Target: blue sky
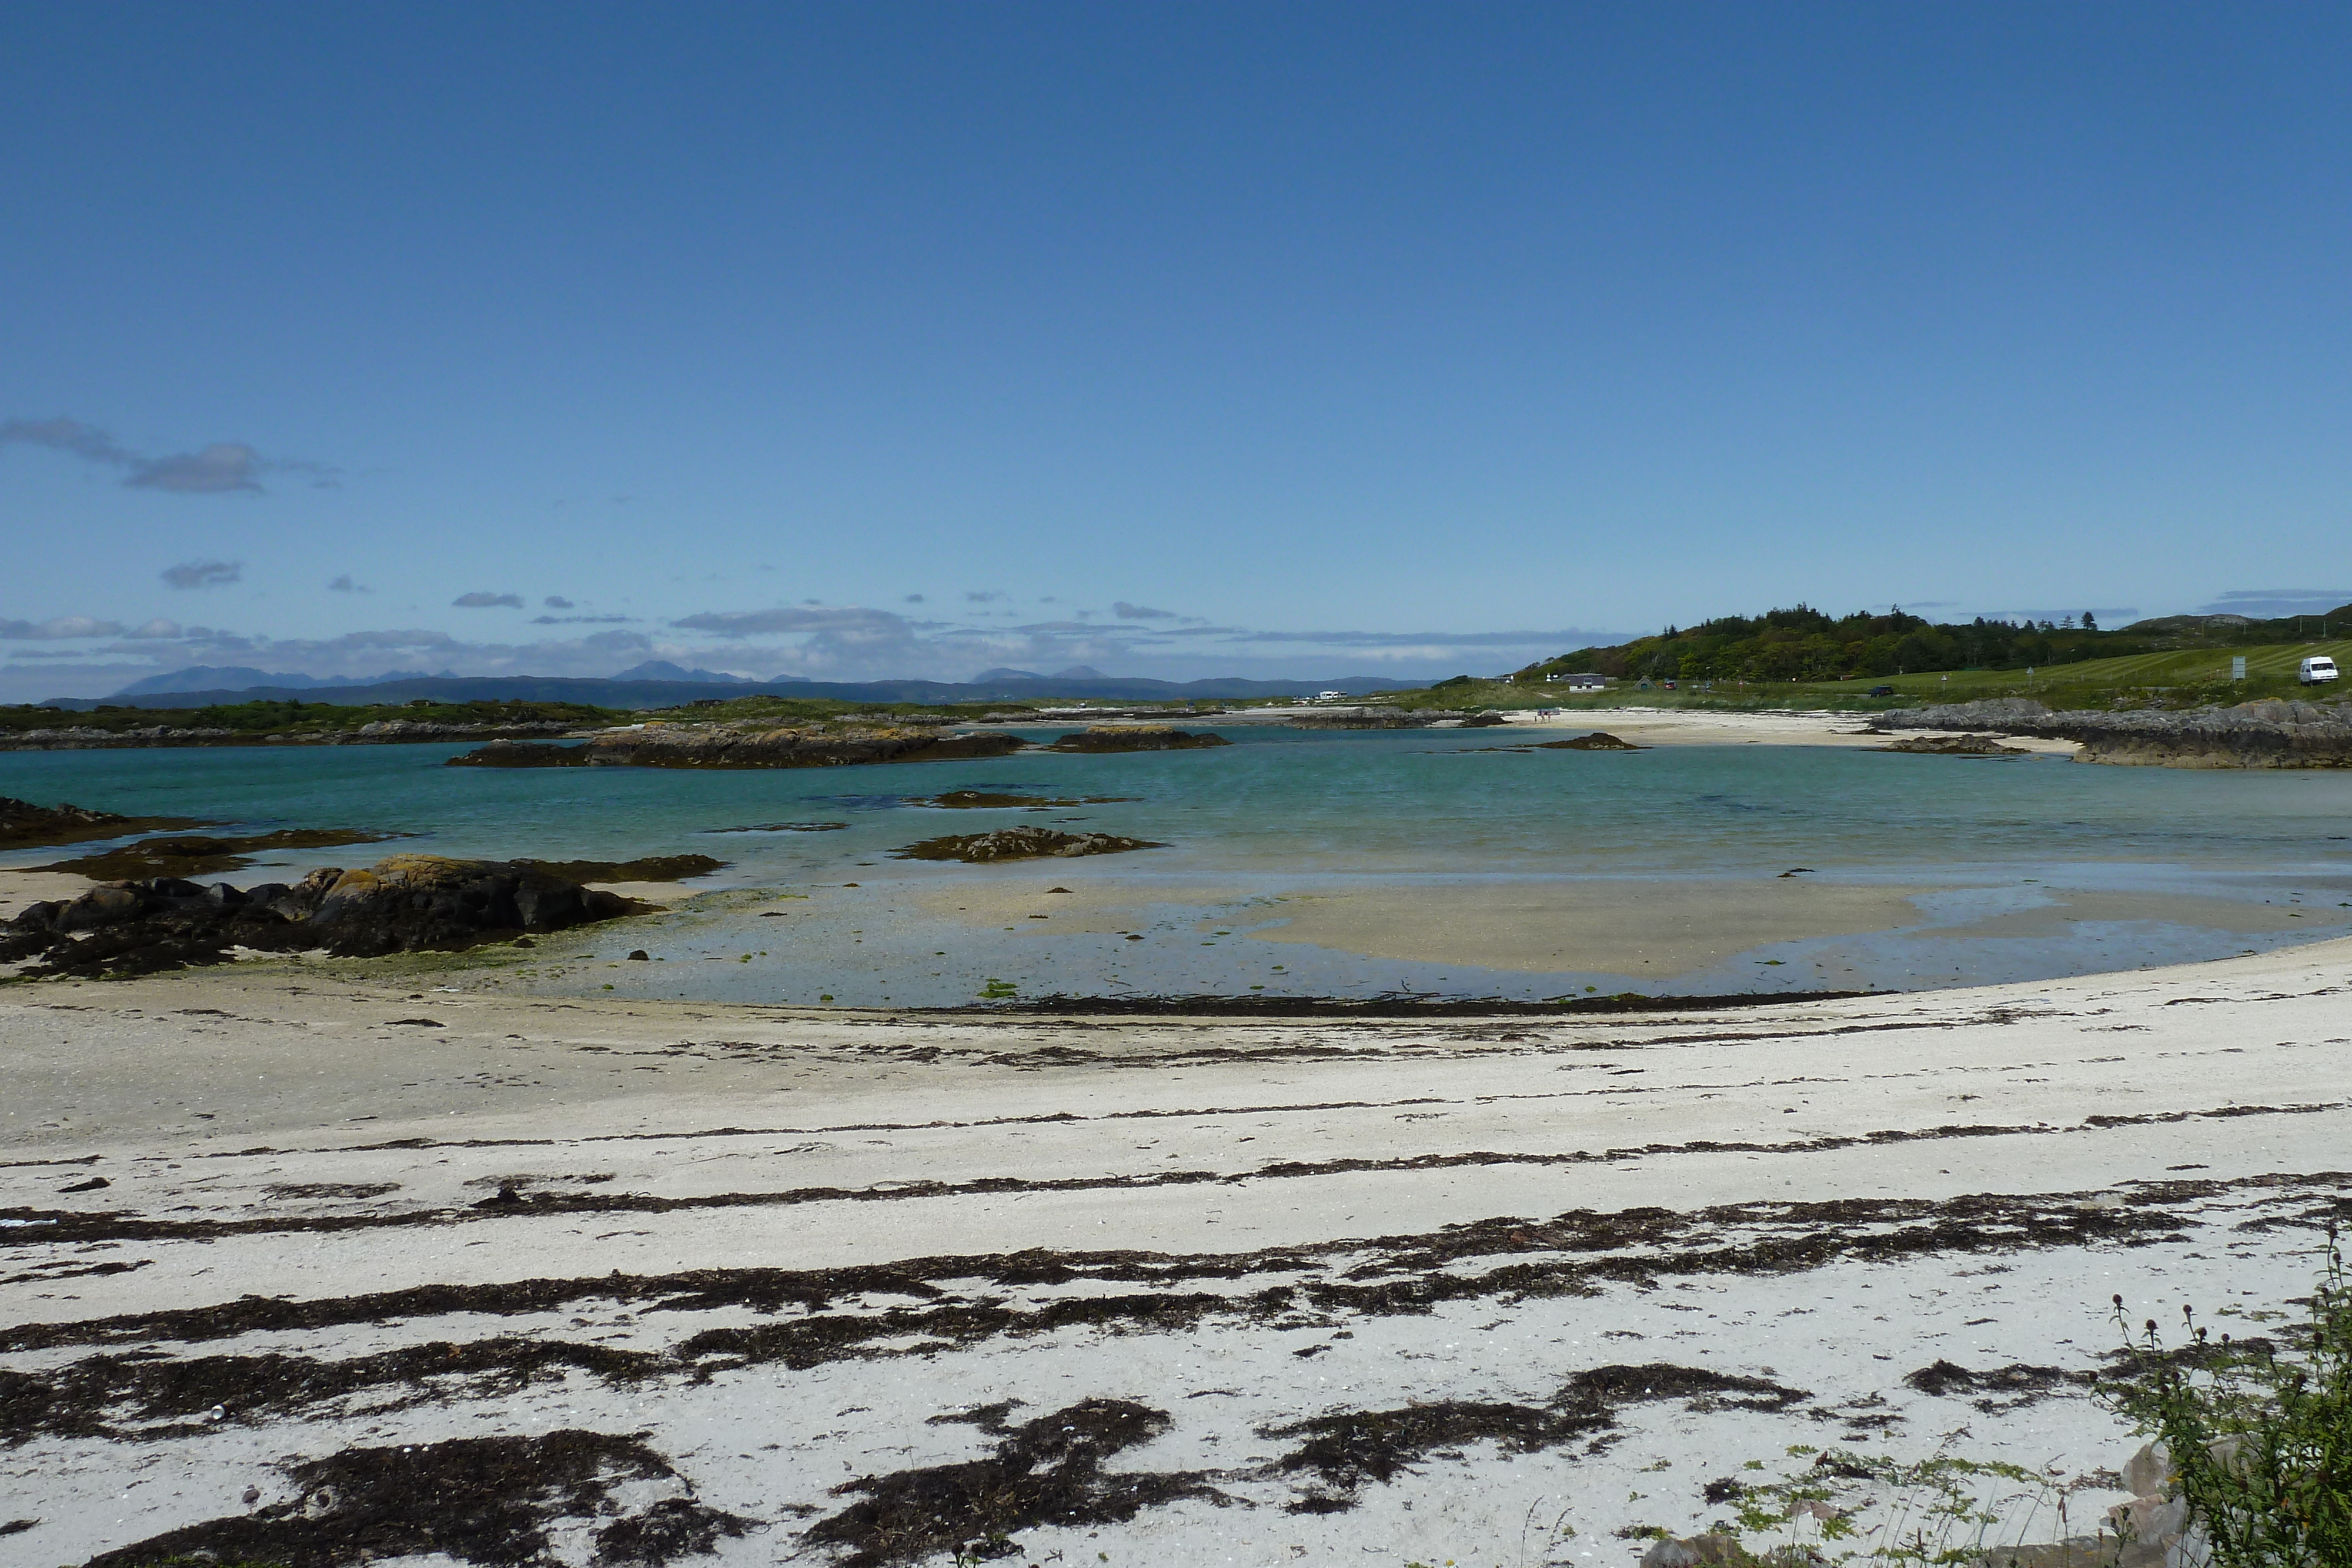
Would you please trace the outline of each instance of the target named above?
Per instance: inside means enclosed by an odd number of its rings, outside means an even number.
[[[952,676],[999,664],[1176,676],[1491,671],[1608,632],[1786,603],[2116,616],[2351,600],[2352,446],[2352,10],[2283,5],[21,5],[0,58],[8,193],[0,239],[1,698],[92,693],[178,664],[604,674],[653,656],[758,674]]]

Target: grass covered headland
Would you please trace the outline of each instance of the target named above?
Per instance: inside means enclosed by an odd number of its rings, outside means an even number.
[[[2057,706],[2106,706],[2118,702],[2172,707],[2313,693],[2297,686],[2299,661],[2319,653],[2352,663],[2352,603],[2322,615],[2260,621],[2231,615],[2165,617],[2107,631],[2089,612],[2057,622],[1976,620],[1938,624],[1899,611],[1834,617],[1801,604],[1757,615],[1723,617],[1613,645],[1580,648],[1489,680],[1464,675],[1398,699],[1407,705],[1612,706],[1633,702],[1675,706],[1869,708],[2028,695]],[[1563,682],[1574,674],[1600,675],[1609,684],[1598,692],[1570,692]],[[2233,675],[2234,658],[2246,661],[2243,679]],[[2342,688],[2320,687],[2316,695],[2335,697]]]

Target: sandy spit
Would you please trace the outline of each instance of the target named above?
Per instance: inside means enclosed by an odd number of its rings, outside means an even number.
[[[49,1568],[145,1542],[269,1557],[309,1516],[402,1536],[369,1476],[514,1475],[512,1511],[565,1563],[648,1539],[688,1563],[944,1562],[949,1544],[1003,1529],[1024,1563],[1633,1563],[1640,1526],[1687,1531],[1727,1511],[1705,1489],[1801,1441],[1923,1456],[1940,1444],[2080,1474],[2116,1466],[2131,1441],[2081,1385],[2116,1343],[2109,1296],[2148,1316],[2254,1314],[2307,1289],[2317,1224],[2352,1191],[2352,1035],[2344,941],[2222,963],[2031,986],[1624,1019],[1267,1022],[952,1018],[494,998],[243,968],[121,983],[0,988],[0,1385],[46,1391],[0,1406],[0,1562]],[[998,1514],[972,1515],[932,1468],[984,1461]],[[590,1452],[581,1489],[528,1487]]]

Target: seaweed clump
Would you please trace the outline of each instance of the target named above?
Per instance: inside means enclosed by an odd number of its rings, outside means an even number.
[[[662,1457],[632,1437],[560,1429],[538,1436],[465,1438],[413,1446],[353,1448],[289,1469],[299,1496],[246,1513],[186,1526],[91,1558],[87,1568],[136,1568],[175,1558],[286,1563],[324,1568],[383,1558],[438,1553],[486,1568],[546,1561],[551,1522],[611,1516],[615,1486],[631,1481],[677,1481],[676,1472]],[[709,1546],[720,1535],[740,1536],[753,1522],[684,1498],[666,1499],[599,1531],[600,1561],[655,1567]]]
[[[1191,1498],[1226,1500],[1196,1473],[1104,1472],[1104,1459],[1161,1435],[1171,1424],[1167,1414],[1128,1400],[1094,1397],[1009,1428],[1003,1424],[1003,1406],[969,1412],[967,1418],[1001,1439],[991,1458],[864,1478],[834,1489],[835,1495],[863,1494],[861,1500],[813,1526],[805,1534],[812,1543],[847,1549],[839,1568],[883,1568],[951,1551],[972,1558],[1013,1555],[1012,1532],[1024,1528],[1123,1523],[1145,1509]]]

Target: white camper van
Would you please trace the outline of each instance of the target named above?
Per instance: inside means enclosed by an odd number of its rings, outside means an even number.
[[[2299,680],[2301,684],[2308,685],[2338,680],[2338,671],[2335,661],[2330,656],[2315,656],[2301,659],[2299,668]]]

